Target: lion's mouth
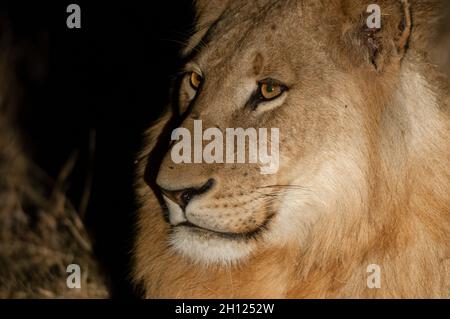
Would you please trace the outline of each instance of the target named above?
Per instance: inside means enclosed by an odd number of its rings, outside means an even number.
[[[230,232],[213,230],[199,226],[188,221],[185,221],[178,224],[172,226],[173,228],[182,227],[188,228],[189,230],[197,232],[201,234],[213,235],[219,237],[230,240],[245,240],[254,239],[262,234],[267,228],[267,226],[271,219],[269,216],[262,224],[253,230],[245,232]]]

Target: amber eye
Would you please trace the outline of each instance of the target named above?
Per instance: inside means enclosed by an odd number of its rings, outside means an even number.
[[[280,84],[272,82],[273,81],[267,81],[269,82],[264,82],[260,83],[260,94],[262,99],[267,101],[272,100],[280,96],[286,89],[286,87]]]
[[[203,79],[201,75],[195,72],[192,72],[190,76],[190,84],[194,90],[198,90],[201,84]]]

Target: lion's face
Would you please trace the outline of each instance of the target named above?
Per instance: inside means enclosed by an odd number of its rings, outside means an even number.
[[[231,262],[246,257],[261,246],[286,244],[286,242],[303,240],[313,222],[322,216],[320,212],[337,204],[341,197],[362,197],[357,191],[364,164],[364,117],[368,116],[366,110],[354,106],[361,104],[363,86],[335,63],[327,46],[332,41],[329,30],[321,30],[321,22],[295,6],[287,16],[276,14],[280,9],[274,4],[269,10],[243,9],[228,10],[209,30],[200,41],[193,40],[187,51],[188,60],[179,89],[179,111],[184,115],[179,127],[185,128],[194,135],[195,121],[202,121],[202,129],[217,128],[225,134],[227,128],[279,129],[279,168],[274,174],[261,174],[261,163],[189,163],[175,163],[170,148],[159,167],[156,182],[165,202],[171,227],[170,242],[177,251],[198,261],[211,262]]]

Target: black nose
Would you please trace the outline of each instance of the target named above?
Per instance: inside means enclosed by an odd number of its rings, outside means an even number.
[[[184,210],[185,208],[194,197],[201,195],[209,191],[213,187],[215,180],[210,178],[207,182],[200,187],[196,188],[187,188],[179,190],[169,190],[162,188],[160,188],[163,195],[164,195],[176,203]]]

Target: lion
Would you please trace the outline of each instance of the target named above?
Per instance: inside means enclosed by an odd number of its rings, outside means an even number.
[[[185,67],[173,90],[174,98],[161,119],[146,132],[146,144],[138,157],[136,187],[140,205],[134,251],[133,280],[149,298],[449,298],[450,237],[450,84],[442,69],[430,61],[436,23],[442,23],[445,1],[430,0],[416,1],[301,0],[295,1],[198,0],[195,4],[197,15],[196,31],[184,49]],[[274,174],[260,174],[259,164],[175,163],[171,155],[171,131],[180,127],[192,131],[195,120],[202,120],[204,128],[279,128],[279,170]],[[373,3],[381,7],[381,28],[367,28],[368,6]]]

